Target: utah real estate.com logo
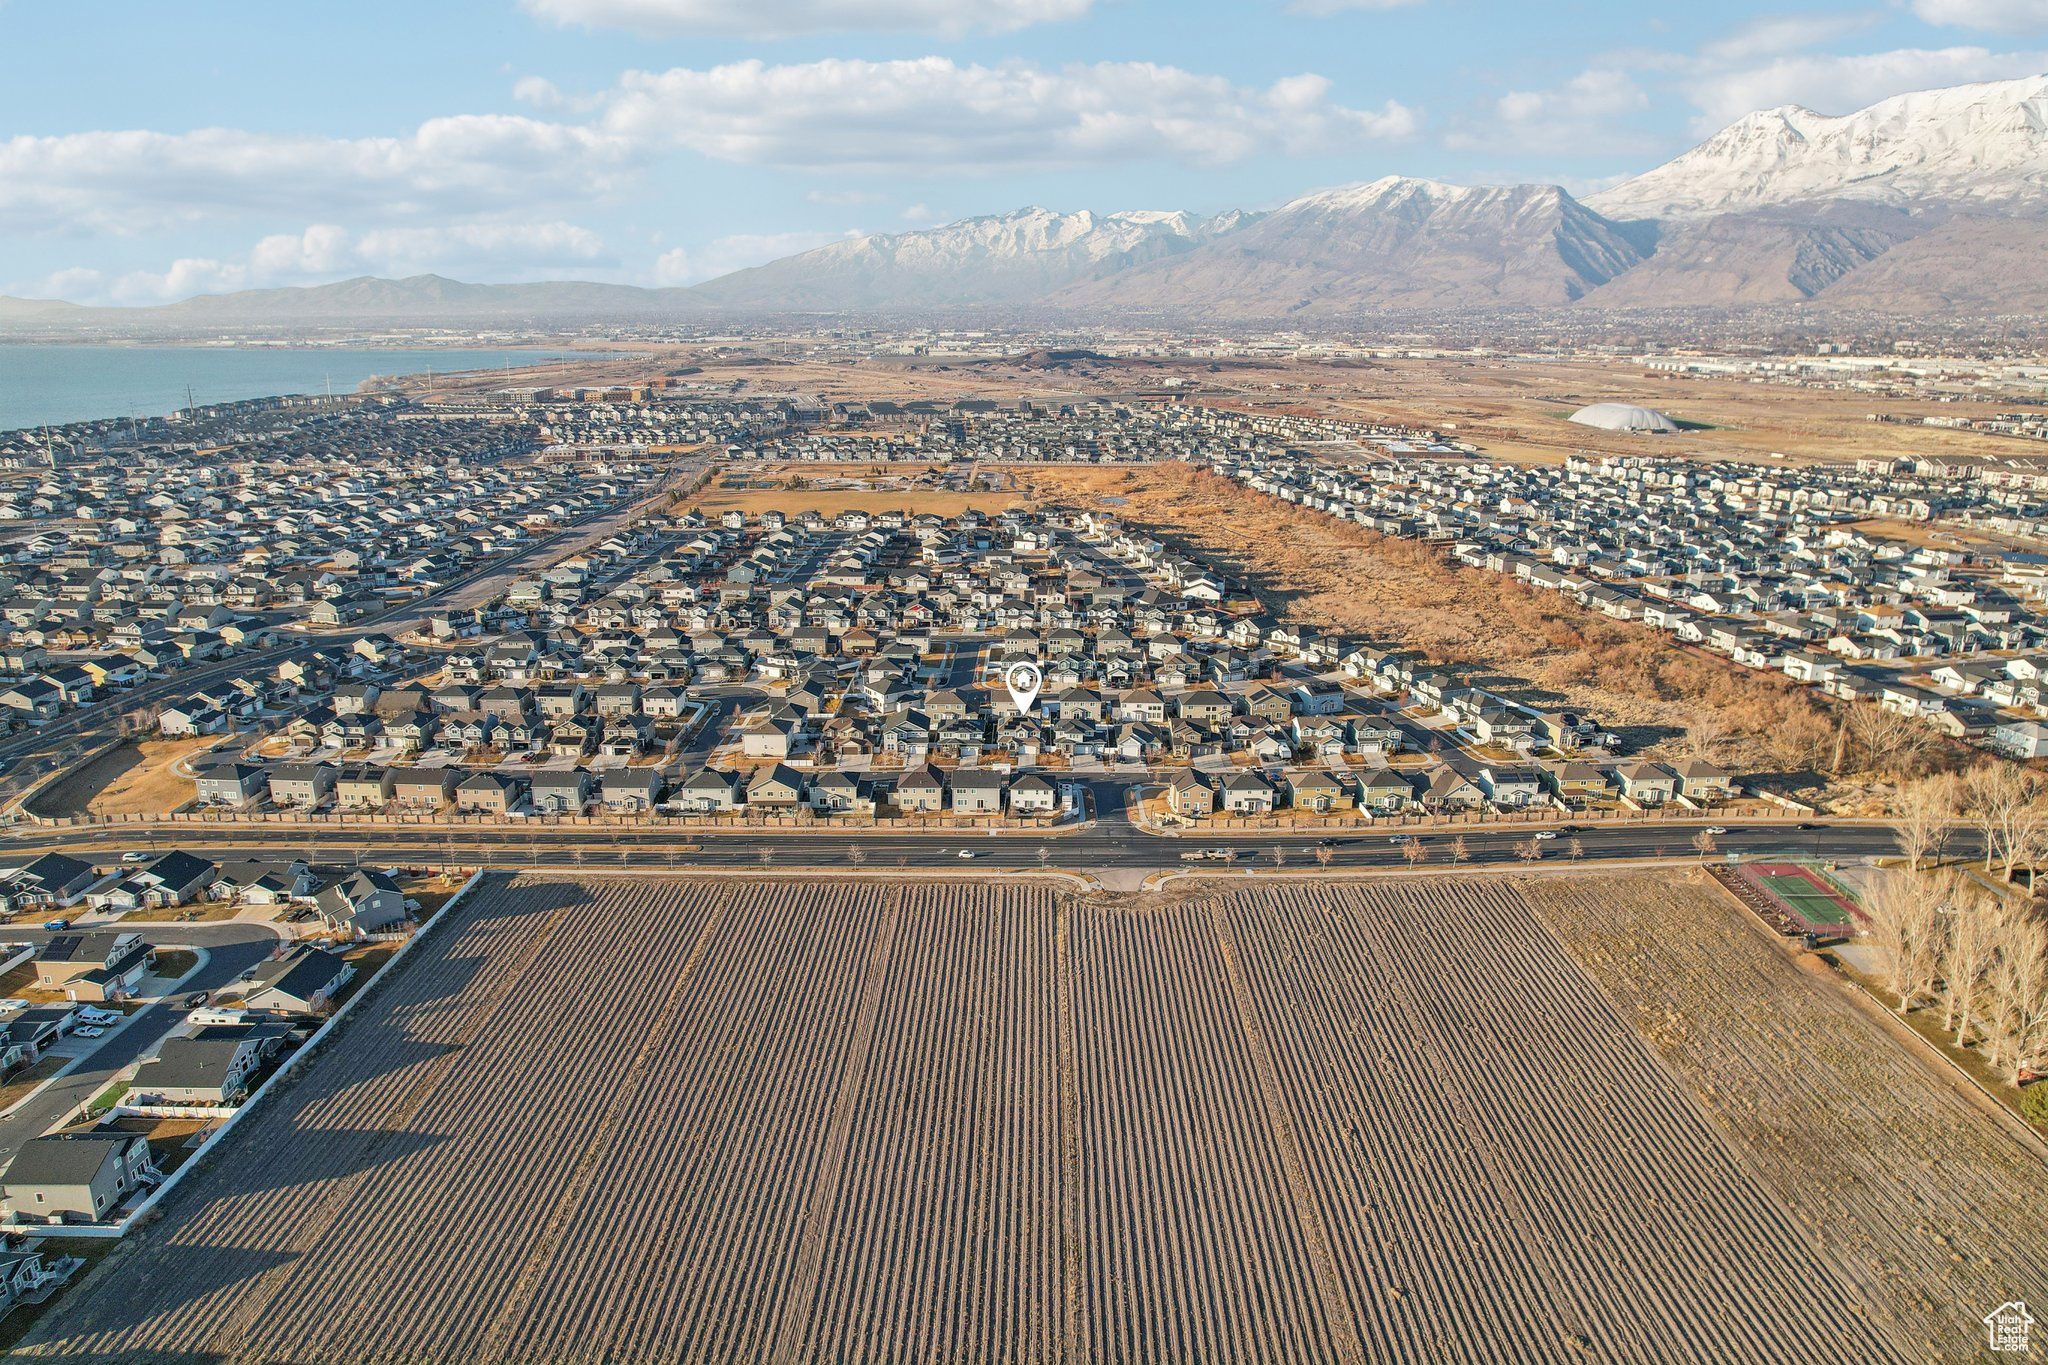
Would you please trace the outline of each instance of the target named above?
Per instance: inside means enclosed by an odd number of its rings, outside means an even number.
[[[1994,1352],[2027,1352],[2029,1329],[2033,1321],[2023,1301],[2011,1301],[2001,1305],[1982,1319],[1987,1328],[1989,1349]]]

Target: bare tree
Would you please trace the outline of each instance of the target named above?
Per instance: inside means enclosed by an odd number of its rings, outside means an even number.
[[[1572,861],[1576,862],[1582,860],[1586,853],[1586,847],[1582,838],[1575,836],[1568,842],[1568,853]]]
[[[1845,731],[1855,766],[1861,770],[1903,777],[1912,776],[1924,763],[1933,737],[1930,728],[1917,718],[1899,713],[1879,705],[1859,704],[1850,708],[1845,719]]]
[[[757,852],[757,858],[762,867],[766,868],[772,865],[775,859],[775,850],[773,846],[764,846]]]
[[[1543,858],[1543,843],[1533,836],[1513,845],[1516,856],[1523,861],[1532,863]]]
[[[1411,866],[1419,866],[1426,862],[1429,855],[1426,847],[1420,837],[1411,837],[1403,844],[1403,856]]]
[[[1880,871],[1871,881],[1864,902],[1869,938],[1884,965],[1887,983],[1901,1013],[1908,1012],[1931,990],[1939,967],[1934,938],[1939,918],[1934,909],[1935,900],[1916,877],[1900,870]]]
[[[1468,861],[1470,856],[1470,848],[1467,838],[1460,833],[1452,842],[1449,852],[1449,860],[1455,866],[1461,865]]]
[[[1316,851],[1315,857],[1320,867],[1327,869],[1332,863],[1334,856],[1334,850],[1327,846],[1319,846]]]
[[[1933,774],[1901,785],[1893,800],[1893,806],[1898,842],[1910,870],[1919,871],[1922,860],[1931,855],[1938,864],[1950,830],[1962,812],[1962,787],[1953,774]]]
[[[1981,896],[1959,896],[1951,905],[1949,927],[1943,941],[1941,971],[1946,1007],[1945,1026],[1953,1030],[1955,1045],[1963,1048],[1979,1011],[1986,978],[1997,960],[2001,936],[2000,907],[1985,903]]]
[[[2017,857],[2017,844],[2022,828],[2030,823],[2024,809],[2034,801],[2037,780],[2031,774],[2011,763],[1992,761],[1970,770],[1965,776],[1963,808],[1984,844],[1986,871],[1994,871],[2004,863],[2008,880]]]
[[[1048,867],[1052,856],[1052,849],[1046,845],[1040,845],[1037,850],[1037,859],[1041,868]]]
[[[2048,1051],[2048,923],[2017,910],[2000,918],[1998,957],[1987,978],[1988,1026],[1985,1030],[1991,1064],[2003,1068],[2015,1086],[2025,1072],[2039,1070]]]
[[[1720,716],[1710,711],[1702,711],[1693,717],[1686,729],[1685,746],[1689,757],[1702,760],[1711,760],[1725,734],[1725,726]]]
[[[866,862],[868,856],[865,849],[857,843],[849,845],[845,855],[848,862],[857,868]]]
[[[1287,861],[1287,852],[1284,846],[1277,845],[1270,850],[1272,861],[1276,867],[1284,867]]]
[[[1706,828],[1696,832],[1691,841],[1692,847],[1703,862],[1717,850],[1716,837]]]

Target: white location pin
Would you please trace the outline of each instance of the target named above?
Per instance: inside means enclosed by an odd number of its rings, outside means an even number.
[[[1019,713],[1029,713],[1041,689],[1043,678],[1041,667],[1033,661],[1020,661],[1009,666],[1004,673],[1004,683]]]

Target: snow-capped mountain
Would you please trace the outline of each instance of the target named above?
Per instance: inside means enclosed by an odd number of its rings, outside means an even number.
[[[1555,186],[1463,187],[1401,176],[1304,195],[1238,231],[1216,236],[1186,252],[1068,290],[1053,300],[1063,306],[1168,309],[1198,299],[1219,313],[1271,316],[1355,309],[1567,304],[1642,261],[1650,234],[1617,226]]]
[[[92,309],[0,298],[0,330],[57,331],[122,323],[168,328],[235,319],[282,325],[440,317],[570,320],[681,315],[1044,307],[1081,316],[1137,311],[1242,319],[1318,319],[1381,310],[1541,307],[1679,308],[1793,304],[1923,313],[2048,312],[2048,75],[1901,95],[1836,118],[1793,105],[1748,115],[1677,159],[1582,202],[1553,184],[1470,188],[1396,176],[1304,195],[1269,213],[1059,212],[1038,208],[967,219],[926,230],[861,236],[682,290],[567,283],[483,287],[438,279],[374,280],[199,298],[156,309]]]
[[[1182,212],[1061,213],[1035,207],[1004,214],[970,218],[932,229],[851,239],[720,278],[690,291],[708,304],[738,307],[830,310],[1028,302],[1070,285],[1181,252],[1256,220],[1256,215],[1235,211],[1207,219]]]
[[[1830,117],[1796,105],[1752,113],[1671,162],[1586,200],[1610,218],[1687,218],[1834,199],[1870,201],[1888,204],[1935,203],[1946,207],[2048,205],[2048,75],[1899,95],[1850,114]]]

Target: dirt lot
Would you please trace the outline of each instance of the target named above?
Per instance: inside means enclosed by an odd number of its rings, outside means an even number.
[[[1256,594],[1272,613],[1476,669],[1476,681],[1531,704],[1579,706],[1620,732],[1649,757],[1689,756],[1691,731],[1704,721],[1722,732],[1708,752],[1739,772],[1777,772],[1803,767],[1825,751],[1834,727],[1805,690],[1785,680],[1750,675],[1728,662],[1684,650],[1648,627],[1612,622],[1492,573],[1453,566],[1419,542],[1400,541],[1255,493],[1207,472],[1173,462],[1133,471],[1048,470],[1019,475],[1048,501],[1099,508],[1103,497],[1122,498],[1121,518],[1195,548]]]
[[[803,1360],[1872,1362],[1969,1358],[1984,1307],[2045,1288],[2037,1158],[1744,926],[1717,894],[1648,881],[1449,878],[1085,902],[1036,886],[677,883],[514,878],[467,902],[315,1064],[20,1348],[25,1356],[244,1361]],[[346,1275],[353,1311],[336,1314],[325,1288]]]
[[[193,799],[193,781],[175,770],[176,762],[220,743],[218,736],[176,740],[151,740],[121,744],[43,789],[31,803],[37,812],[53,816],[93,813],[110,815],[163,813]]]
[[[1987,1113],[1988,1101],[1905,1047],[1844,984],[1803,969],[1720,891],[1704,881],[1640,875],[1572,880],[1530,879],[1528,899],[1812,1239],[1857,1277],[1869,1301],[1889,1307],[1905,1340],[1936,1360],[1976,1358],[1963,1344],[1982,1342],[1978,1318],[2008,1299],[2048,1297],[2048,1221],[2043,1218],[2044,1149],[2012,1117]]]
[[[691,507],[712,518],[736,509],[753,517],[770,510],[793,515],[812,510],[829,517],[845,510],[926,512],[951,517],[972,509],[992,514],[1027,505],[1028,499],[1014,488],[977,491],[939,487],[919,477],[927,467],[919,464],[831,465],[780,465],[764,469],[717,467],[707,488],[678,506]],[[990,476],[1008,482],[1000,471]],[[771,484],[771,488],[740,485]]]

